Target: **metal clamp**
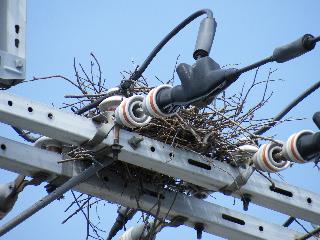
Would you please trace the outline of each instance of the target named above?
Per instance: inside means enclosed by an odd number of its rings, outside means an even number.
[[[82,144],[81,143],[81,147],[88,148],[93,148],[100,144],[108,135],[110,131],[110,129],[109,125],[105,124],[101,124],[101,127],[98,128],[97,131],[93,137],[93,138],[87,141]]]
[[[239,169],[239,174],[235,177],[233,182],[230,184],[223,187],[219,189],[219,191],[226,195],[230,195],[234,192],[238,191],[241,187],[245,185],[251,176],[254,171],[255,170],[251,167],[246,167],[245,170],[241,171],[241,169]]]

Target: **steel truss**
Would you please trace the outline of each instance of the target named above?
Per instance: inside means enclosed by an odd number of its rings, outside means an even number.
[[[201,200],[181,194],[164,190],[161,195],[161,206],[159,216],[169,220],[181,215],[187,219],[185,225],[192,227],[197,223],[203,223],[206,232],[230,239],[282,239],[294,239],[302,235],[302,234],[281,226],[269,223],[254,217],[250,216]],[[2,148],[0,151],[0,166],[5,169],[29,176],[34,176],[40,173],[48,176],[48,182],[58,177],[70,178],[79,175],[84,169],[82,165],[69,163],[61,164],[56,163],[62,159],[62,155],[58,154],[0,137],[0,144]],[[110,172],[103,171],[103,175],[109,178],[102,180],[99,177],[95,176],[75,187],[77,191],[133,208],[137,208],[144,211],[156,214],[157,210],[157,203],[158,199],[155,190],[152,186],[144,186],[144,190],[136,183],[129,183],[127,186],[122,179]]]
[[[316,224],[320,224],[320,195],[311,192],[282,182],[274,181],[274,186],[266,179],[259,175],[252,174],[253,170],[249,167],[245,168],[234,168],[228,164],[204,157],[194,152],[178,149],[149,138],[144,138],[137,149],[133,149],[128,142],[136,133],[120,130],[120,144],[123,148],[119,154],[119,160],[178,178],[213,191],[219,191],[240,198],[245,195],[250,197],[251,202]],[[113,128],[112,124],[102,124],[86,118],[49,107],[5,92],[0,92],[0,121],[18,127],[42,134],[66,143],[81,146],[88,146],[88,141],[95,139],[103,132],[108,132]],[[225,237],[239,239],[239,231],[244,234],[242,239],[294,239],[297,233],[286,233],[287,229],[268,223],[263,223],[259,220],[204,201],[178,194],[174,205],[169,214],[169,219],[178,215],[186,216],[189,220],[185,224],[193,227],[195,223],[200,222],[205,223],[205,231]],[[11,147],[1,152],[0,167],[6,169],[32,176],[37,172],[49,172],[52,178],[63,176],[71,177],[76,174],[74,166],[67,163],[58,166],[57,161],[60,155],[39,150],[29,146],[2,139],[7,144],[15,144],[16,151],[11,153],[10,162],[6,157]],[[93,179],[78,186],[77,190],[131,207],[137,208],[136,200],[128,188],[126,197],[122,197],[123,185],[119,185],[117,177],[107,177],[111,180],[107,184],[115,184],[112,190],[108,189],[98,179]],[[154,205],[155,199],[148,195],[142,195],[139,199],[142,203],[139,207],[146,211]],[[106,147],[112,146],[114,137],[112,131],[94,150],[98,151]],[[162,214],[167,213],[175,193],[166,192],[165,200],[166,204],[162,205]],[[223,219],[222,216],[233,216],[229,220]],[[30,153],[30,158],[26,158],[26,153]],[[218,225],[227,223],[228,227]],[[267,235],[267,229],[273,229]],[[42,152],[46,157],[41,157]],[[114,183],[112,179],[117,179]],[[211,227],[212,223],[216,227]]]

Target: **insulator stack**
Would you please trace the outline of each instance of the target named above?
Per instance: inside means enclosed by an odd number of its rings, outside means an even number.
[[[262,171],[272,173],[281,171],[289,167],[290,165],[290,161],[282,159],[275,159],[274,157],[276,153],[281,153],[282,149],[281,145],[280,145],[273,142],[270,143],[261,145],[258,151],[254,154],[253,159],[254,166],[258,169]]]
[[[233,153],[232,153],[234,160],[235,158],[236,164],[247,163],[251,160],[253,155],[258,151],[258,147],[254,146],[255,145],[251,145],[245,144],[247,145],[242,145],[238,147],[237,151],[236,151]]]
[[[34,144],[34,146],[39,148],[48,150],[49,151],[60,153],[62,153],[62,143],[57,140],[43,136],[44,137],[40,137]]]
[[[157,103],[157,96],[158,92],[162,89],[168,88],[172,88],[172,86],[170,85],[161,85],[153,89],[148,93],[143,102],[143,109],[146,114],[152,117],[158,118],[162,118],[171,117],[175,115],[177,111],[176,109],[174,112],[166,113],[161,110]]]
[[[297,146],[298,140],[299,138],[304,135],[310,135],[315,133],[313,131],[305,130],[300,131],[300,132],[292,134],[288,139],[284,145],[282,150],[282,154],[290,161],[301,164],[309,162],[309,160],[302,157],[298,149],[298,144]]]
[[[123,99],[123,97],[118,95],[114,96],[112,96],[107,98],[104,100],[99,104],[99,108],[102,113],[105,112],[114,112],[118,106],[119,106]]]
[[[123,99],[123,100],[117,108],[116,107],[115,116],[116,122],[121,125],[125,126],[129,128],[135,128],[142,127],[146,125],[151,121],[151,117],[146,114],[145,113],[142,108],[142,104],[144,99],[144,97],[139,95],[136,95],[131,97]]]
[[[123,236],[120,236],[119,240],[134,240],[145,239],[147,236],[150,229],[150,224],[146,224],[148,225],[146,226],[143,224],[133,227],[130,228],[121,235]]]

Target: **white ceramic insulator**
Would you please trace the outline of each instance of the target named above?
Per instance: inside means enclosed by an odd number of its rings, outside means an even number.
[[[119,240],[132,240],[131,234],[133,227],[130,228],[126,231],[120,236]]]
[[[160,110],[159,106],[157,104],[156,97],[158,93],[161,89],[169,88],[173,88],[172,87],[171,85],[161,85],[153,89],[148,93],[143,102],[143,109],[146,114],[152,117],[161,118],[171,117],[176,114],[177,111],[170,113],[164,113],[164,112]]]
[[[0,206],[4,206],[0,208],[0,220],[2,220],[11,210],[15,203],[17,199],[17,197],[13,197],[11,196],[16,196],[16,194],[12,194],[15,192],[15,183],[13,182],[9,183],[0,183]],[[5,207],[6,206],[8,207]]]
[[[34,144],[34,146],[39,148],[44,149],[52,148],[62,149],[62,143],[60,141],[50,138],[43,136],[42,135]]]
[[[254,166],[258,169],[262,171],[271,173],[278,172],[284,170],[290,166],[290,161],[284,160],[276,161],[272,156],[276,153],[281,152],[282,148],[281,146],[273,142],[272,143],[266,144],[261,145],[258,151],[254,154],[253,159]]]
[[[129,128],[134,128],[146,126],[151,120],[151,117],[145,114],[142,108],[142,103],[144,99],[144,97],[139,95],[136,95],[131,97],[123,99],[123,100],[120,104],[116,109],[115,114],[116,122],[121,125],[125,126]]]
[[[254,154],[258,151],[258,147],[251,145],[242,145],[238,147],[235,152],[232,153],[233,157],[235,158],[237,162],[246,162],[246,161],[251,159]]]
[[[257,147],[253,145],[243,145],[238,147],[240,152],[248,154],[252,154],[252,155],[258,151],[258,147]]]
[[[123,99],[123,97],[121,96],[112,96],[105,99],[99,104],[99,108],[101,112],[104,112],[115,111],[115,109],[119,106]]]
[[[148,232],[144,225],[137,225],[139,226],[132,227],[130,228],[121,235],[123,236],[120,236],[119,240],[137,240],[145,238],[147,236]]]
[[[106,94],[110,96],[111,95],[119,92],[120,88],[119,90],[119,87],[115,87],[108,89],[106,92]]]
[[[301,132],[295,133],[290,136],[286,142],[283,147],[283,153],[286,158],[290,161],[297,163],[301,163],[300,164],[308,162],[308,161],[303,158],[299,152],[297,146],[297,140],[303,135],[315,134],[313,133],[315,132],[308,130],[302,130]]]

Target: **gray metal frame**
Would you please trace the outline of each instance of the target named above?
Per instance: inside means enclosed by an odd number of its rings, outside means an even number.
[[[134,150],[129,144],[128,140],[137,134],[122,130],[120,132],[120,143],[123,147],[119,155],[119,160],[182,179],[186,181],[214,191],[224,191],[230,187],[240,185],[242,180],[251,173],[251,169],[242,169],[234,168],[225,163],[206,158],[196,153],[179,149],[173,147],[148,138],[146,138],[140,143],[140,147]],[[99,128],[102,126],[107,129],[113,128],[110,124],[98,124],[89,119],[74,114],[61,111],[5,92],[0,92],[0,121],[12,125],[40,133],[46,136],[71,144],[78,145],[82,145],[94,137]],[[238,190],[232,193],[233,196],[240,198],[244,194],[248,194],[251,198],[252,202],[288,215],[296,217],[316,224],[320,224],[320,195],[279,181],[274,181],[276,188],[275,190],[270,189],[271,184],[268,180],[257,174],[253,174],[249,179],[247,183]],[[113,144],[113,134],[111,133],[96,149],[102,148]],[[194,166],[189,163],[189,158],[199,163],[204,164],[203,167]]]
[[[0,3],[0,72],[0,87],[14,85],[25,79],[25,75],[26,65],[25,61],[26,43],[26,0],[1,0]]]
[[[164,191],[162,194],[161,206],[159,216],[171,219],[177,216],[182,216],[187,218],[185,225],[193,228],[196,223],[203,223],[205,232],[213,234],[230,239],[244,240],[257,239],[271,239],[275,240],[294,239],[302,235],[302,234],[281,226],[269,223],[254,217],[250,216],[210,203],[179,193]],[[56,163],[63,158],[60,154],[54,153],[1,137],[0,138],[0,146],[5,146],[0,149],[0,166],[5,169],[30,176],[34,176],[40,172],[48,174],[49,179],[53,179],[58,176],[70,178],[79,175],[82,171],[81,165],[69,163],[60,164]],[[133,208],[137,208],[144,211],[156,214],[157,210],[157,197],[150,193],[154,190],[152,186],[145,186],[149,191],[142,192],[137,183],[129,183],[126,187],[124,181],[110,172],[104,172],[103,174],[108,177],[108,181],[102,181],[99,177],[95,176],[75,187],[77,191]]]

